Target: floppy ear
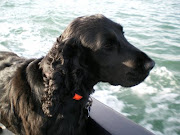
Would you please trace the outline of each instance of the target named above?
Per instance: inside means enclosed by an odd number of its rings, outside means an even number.
[[[64,43],[63,56],[64,63],[63,66],[62,66],[65,73],[65,80],[66,88],[73,94],[75,93],[73,92],[79,90],[83,91],[83,86],[86,79],[87,81],[88,72],[87,67],[88,69],[86,62],[86,48],[82,46],[81,42],[78,40],[74,38],[69,38],[71,39],[67,39]]]
[[[73,89],[76,90],[80,90],[88,97],[94,90],[93,91],[93,86],[98,82],[98,78],[94,76],[98,76],[98,75],[93,73],[98,73],[97,68],[95,65],[96,62],[93,59],[90,52],[92,52],[93,49],[89,47],[86,46],[86,48],[81,42],[81,41],[74,38],[71,38],[65,41],[65,46],[63,52],[64,63],[63,66],[72,76],[70,76],[67,83],[70,82],[73,84]],[[70,80],[74,81],[73,82],[69,81]]]
[[[76,40],[72,38],[61,41],[59,37],[56,42],[51,49],[48,54],[44,57],[40,63],[40,69],[41,67],[44,75],[43,78],[45,87],[44,89],[44,93],[42,99],[42,109],[45,115],[49,116],[47,117],[52,117],[60,108],[61,103],[64,101],[67,96],[71,96],[71,94],[73,95],[75,90],[79,90],[82,86],[82,82],[86,75],[85,64],[84,65],[83,49],[80,43]]]

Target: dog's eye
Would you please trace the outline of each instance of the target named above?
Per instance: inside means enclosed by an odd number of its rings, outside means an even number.
[[[111,44],[106,44],[102,47],[106,50],[112,50],[113,49],[113,45]]]

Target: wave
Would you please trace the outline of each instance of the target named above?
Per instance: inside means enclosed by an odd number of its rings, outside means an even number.
[[[0,51],[11,51],[9,49],[1,45],[0,46]]]
[[[93,96],[105,104],[111,107],[115,110],[123,114],[144,127],[151,131],[157,135],[161,135],[166,134],[176,135],[180,128],[180,121],[178,120],[180,116],[180,109],[177,109],[179,105],[180,101],[180,96],[179,92],[180,86],[178,82],[174,76],[174,74],[165,67],[156,67],[151,73],[149,77],[142,83],[134,87],[130,88],[124,88],[120,86],[112,86],[106,83],[101,83],[97,84],[94,88],[96,90]]]

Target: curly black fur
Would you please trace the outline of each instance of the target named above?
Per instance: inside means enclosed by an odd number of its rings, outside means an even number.
[[[57,104],[57,102],[60,103],[65,101],[68,93],[72,98],[76,91],[81,90],[81,94],[83,94],[84,98],[88,98],[90,93],[92,92],[92,86],[88,88],[88,85],[86,86],[82,86],[85,85],[85,80],[83,84],[82,80],[84,80],[88,79],[87,72],[84,68],[80,66],[78,53],[80,53],[80,51],[75,44],[72,38],[70,42],[69,40],[62,43],[59,38],[58,38],[56,42],[46,57],[41,61],[40,66],[42,69],[44,74],[43,78],[45,86],[44,93],[42,100],[42,108],[44,112],[47,116],[52,117],[54,112],[56,112],[60,105],[61,104]],[[83,64],[82,60],[81,62],[81,66]],[[86,87],[86,89],[82,88]]]
[[[20,57],[13,53],[7,52],[0,52],[0,122],[6,126],[10,130],[16,134],[27,135],[86,135],[86,127],[87,113],[86,106],[88,102],[89,96],[93,91],[93,86],[100,81],[107,82],[114,85],[121,85],[127,87],[136,85],[145,79],[154,65],[154,62],[145,54],[130,44],[128,42],[123,35],[122,26],[101,15],[92,15],[94,16],[80,17],[76,19],[71,23],[57,40],[49,52],[45,57],[38,59],[32,59],[28,60]],[[83,97],[81,100],[77,101],[72,98],[77,93]]]

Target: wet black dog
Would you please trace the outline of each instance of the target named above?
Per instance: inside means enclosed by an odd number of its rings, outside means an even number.
[[[147,55],[129,43],[124,36],[122,26],[114,22],[102,15],[95,15],[91,16],[80,17],[76,19],[71,23],[57,40],[50,51],[45,57],[38,59],[28,59],[22,58],[13,53],[7,52],[0,52],[0,122],[4,124],[8,129],[17,134],[36,135],[86,135],[86,127],[87,113],[86,106],[88,102],[89,96],[93,91],[93,86],[99,82],[107,82],[113,85],[120,85],[126,87],[130,87],[141,83],[148,75],[150,71],[154,66],[154,61],[150,59]]]

